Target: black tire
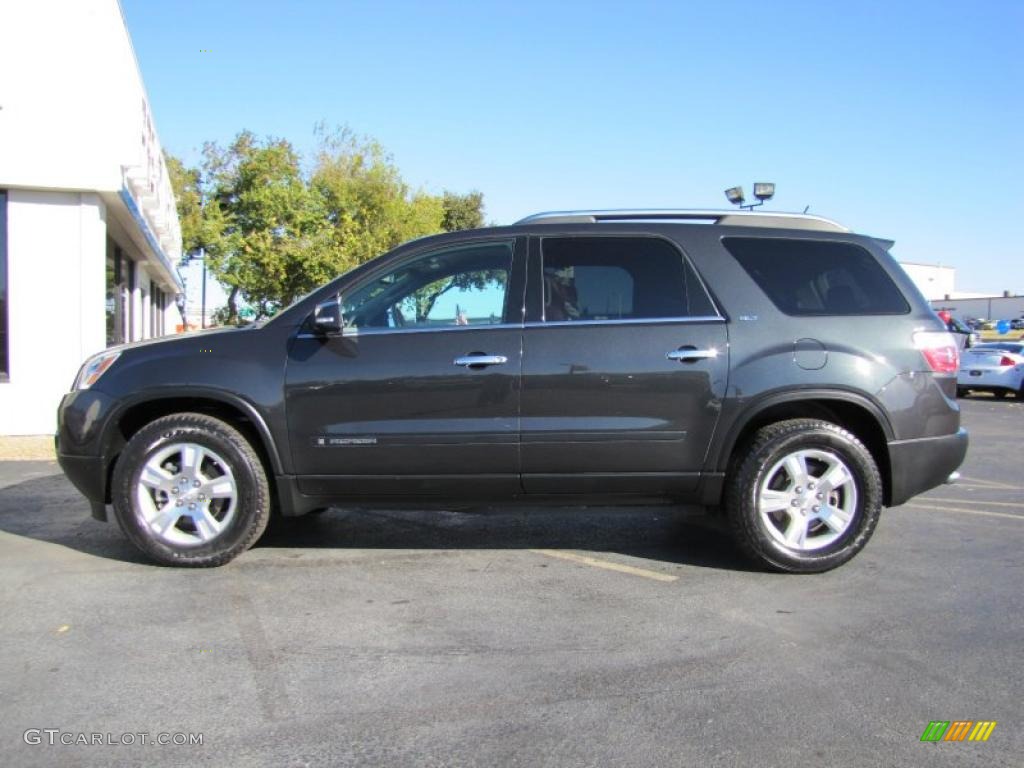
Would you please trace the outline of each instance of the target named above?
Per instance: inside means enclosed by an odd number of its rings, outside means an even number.
[[[1016,393],[1016,399],[1024,401],[1024,380],[1022,380],[1021,385]]]
[[[265,468],[249,441],[236,429],[220,419],[200,413],[179,413],[156,419],[133,435],[118,458],[113,477],[112,499],[115,516],[129,540],[151,558],[162,564],[191,567],[211,567],[223,565],[251,547],[266,529],[272,504]],[[210,499],[207,506],[220,505],[213,513],[221,515],[224,527],[207,541],[200,540],[198,527],[183,518],[167,528],[177,539],[196,538],[195,542],[166,541],[145,521],[139,499],[141,475],[150,459],[179,445],[198,445],[219,461],[200,466],[195,475],[205,478],[203,466],[219,472],[222,461],[230,471],[234,487],[234,495],[230,500]],[[167,505],[153,508],[161,512],[170,505],[172,497],[167,496]],[[179,468],[177,477],[184,483],[185,470]],[[222,478],[215,476],[211,483]]]
[[[969,393],[969,389],[962,387],[957,387],[956,394],[956,398],[966,398]]]
[[[1005,398],[1009,393],[1009,391],[1001,389],[995,389],[992,393],[995,398],[1000,400]]]
[[[739,547],[757,563],[772,570],[797,573],[817,573],[829,570],[849,561],[863,548],[873,533],[879,519],[883,495],[882,480],[872,455],[856,436],[832,423],[810,419],[793,419],[772,424],[759,429],[740,451],[732,465],[726,487],[726,506],[731,529]],[[787,546],[776,537],[785,538],[779,524],[772,533],[757,506],[763,483],[777,479],[779,463],[788,456],[801,451],[819,451],[841,460],[849,474],[850,487],[833,493],[847,499],[849,520],[844,529],[831,543],[814,549]],[[821,536],[824,542],[833,532],[813,517],[805,529]],[[810,491],[797,487],[775,492],[781,494],[800,492],[810,495]],[[792,519],[792,510],[786,507],[785,515]],[[820,481],[824,478],[809,476],[811,481]],[[807,504],[815,504],[814,499],[808,498]]]

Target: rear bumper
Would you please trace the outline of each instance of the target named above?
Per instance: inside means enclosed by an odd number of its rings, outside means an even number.
[[[912,497],[945,483],[949,477],[962,463],[968,449],[968,433],[961,427],[956,433],[944,436],[892,442],[888,444],[891,474],[891,497],[888,501],[888,506],[896,506],[905,502]]]
[[[1010,367],[995,369],[989,368],[981,369],[964,367],[960,372],[957,379],[957,388],[985,391],[1005,390],[1015,392],[1019,390],[1024,380],[1024,375],[1018,368]],[[970,375],[970,370],[979,371],[979,375],[975,376]]]

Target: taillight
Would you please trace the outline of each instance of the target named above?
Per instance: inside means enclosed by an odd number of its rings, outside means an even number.
[[[1003,367],[1006,366],[1013,366],[1016,364],[1014,360],[1007,356],[1002,356],[999,362],[999,366]]]
[[[947,332],[921,331],[914,333],[913,339],[916,348],[921,351],[931,370],[937,373],[948,374],[956,374],[959,368],[959,349],[952,335]]]

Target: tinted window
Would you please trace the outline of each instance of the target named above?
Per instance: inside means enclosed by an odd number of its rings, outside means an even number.
[[[544,320],[552,321],[612,320],[701,316],[712,316],[717,314],[709,297],[692,269],[679,251],[666,241],[655,238],[582,237],[578,238],[543,238],[542,244],[544,295]]]
[[[430,253],[403,264],[399,268],[360,286],[343,296],[345,321],[348,327],[394,329],[498,324],[503,322],[506,309],[507,290],[512,263],[512,242],[502,242],[462,246]]]
[[[862,247],[850,243],[774,238],[753,238],[732,237],[723,239],[724,245],[780,310],[791,315],[838,315],[901,314],[909,311],[909,306],[901,292],[871,254]]]

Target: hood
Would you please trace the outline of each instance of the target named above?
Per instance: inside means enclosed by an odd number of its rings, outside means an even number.
[[[194,340],[200,337],[204,339],[213,337],[231,335],[255,330],[259,326],[253,325],[237,327],[219,327],[181,333],[176,333],[154,338],[136,341],[110,347],[107,351],[124,351],[157,345],[168,344],[174,344]]]

